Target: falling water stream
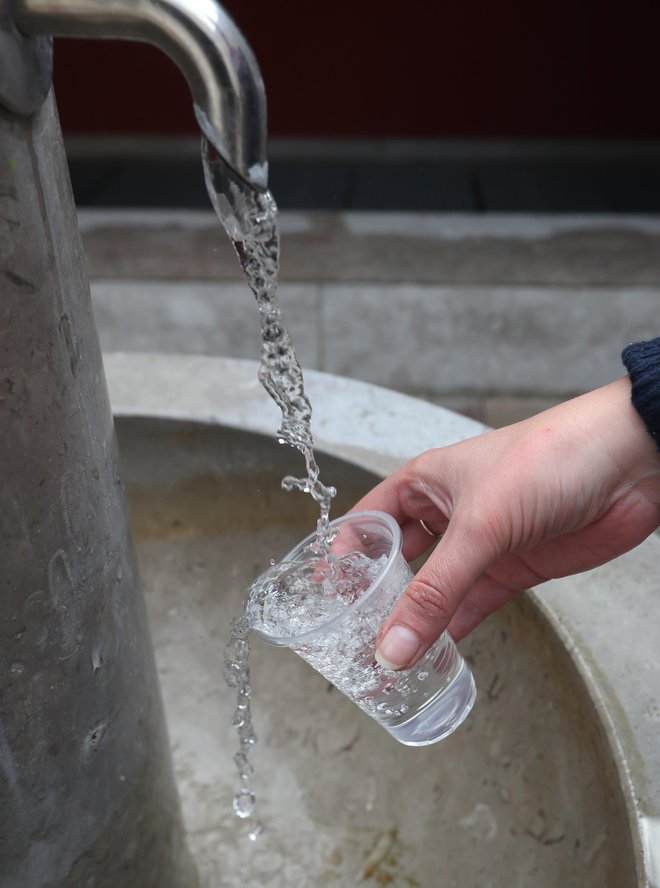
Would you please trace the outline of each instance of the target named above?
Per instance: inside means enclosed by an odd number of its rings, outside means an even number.
[[[270,192],[258,192],[240,180],[219,157],[212,157],[210,145],[204,140],[203,159],[206,184],[212,204],[234,246],[250,287],[255,296],[260,317],[262,342],[259,380],[281,410],[282,422],[277,434],[279,442],[288,444],[301,452],[305,461],[306,477],[285,476],[281,484],[286,491],[297,489],[310,494],[320,507],[317,530],[321,543],[325,540],[331,502],[336,493],[335,489],[322,484],[315,456],[311,427],[312,409],[304,388],[303,374],[295,352],[290,334],[284,325],[277,295],[279,260],[278,209]]]
[[[262,343],[259,380],[281,410],[282,420],[277,436],[280,443],[287,444],[302,452],[307,473],[304,477],[286,476],[281,483],[287,492],[295,489],[309,493],[318,504],[320,512],[317,524],[317,543],[319,550],[327,550],[329,539],[328,525],[331,501],[336,492],[334,488],[322,484],[315,456],[311,429],[312,409],[304,388],[303,374],[289,333],[283,323],[277,296],[279,261],[278,209],[270,192],[258,192],[239,179],[215,153],[205,139],[202,152],[205,181],[212,204],[234,246],[250,287],[256,299],[260,318]],[[246,613],[232,620],[230,640],[225,652],[224,681],[237,692],[237,704],[233,719],[238,734],[239,749],[234,758],[241,787],[232,802],[236,816],[250,821],[249,837],[256,841],[263,828],[254,818],[255,796],[253,785],[253,767],[248,755],[257,741],[252,722],[250,703],[251,690],[249,665],[250,627]]]

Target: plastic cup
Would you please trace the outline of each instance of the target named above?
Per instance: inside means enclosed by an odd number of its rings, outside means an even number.
[[[397,740],[408,746],[424,746],[437,742],[452,733],[467,717],[476,699],[476,687],[470,670],[447,633],[442,635],[416,665],[408,669],[395,671],[383,668],[374,659],[377,637],[382,624],[414,575],[401,553],[401,531],[396,521],[384,512],[364,511],[349,514],[333,521],[330,526],[338,533],[331,545],[333,554],[340,556],[356,552],[380,562],[372,567],[376,578],[366,583],[353,602],[337,607],[332,617],[321,616],[316,623],[313,612],[300,634],[278,635],[277,624],[268,618],[269,596],[276,582],[281,583],[283,563],[290,576],[299,571],[311,581],[321,572],[323,559],[314,548],[315,534],[310,535],[295,547],[277,564],[260,576],[252,586],[251,601],[260,602],[251,608],[250,623],[256,634],[270,644],[290,648],[379,723]]]

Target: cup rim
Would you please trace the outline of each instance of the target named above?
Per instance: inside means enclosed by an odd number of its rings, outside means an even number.
[[[343,515],[330,522],[329,527],[334,527],[366,517],[380,522],[390,531],[392,538],[392,546],[386,562],[381,571],[376,578],[357,600],[345,608],[338,614],[316,627],[298,635],[284,636],[271,636],[257,628],[251,627],[252,631],[262,639],[273,646],[292,647],[294,643],[298,646],[326,631],[331,627],[341,622],[372,594],[391,570],[394,563],[401,553],[402,547],[402,536],[401,529],[397,521],[389,514],[381,511],[371,510],[361,510]],[[278,563],[297,560],[294,556],[304,549],[316,536],[316,531],[307,536],[282,557]]]

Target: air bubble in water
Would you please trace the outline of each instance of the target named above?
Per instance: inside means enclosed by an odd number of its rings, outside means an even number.
[[[244,677],[243,673],[244,671],[239,663],[226,662],[223,674],[224,680],[227,685],[232,688],[239,688],[243,681]]]
[[[255,806],[255,794],[249,790],[244,790],[234,797],[232,806],[234,811],[237,816],[244,819],[251,815]]]
[[[225,649],[225,657],[229,660],[242,660],[246,659],[249,652],[249,643],[243,638],[234,638]]]
[[[247,618],[243,615],[241,617],[235,618],[231,621],[230,633],[232,639],[245,639],[249,631],[249,624]]]

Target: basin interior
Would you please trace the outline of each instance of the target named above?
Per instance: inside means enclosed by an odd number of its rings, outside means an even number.
[[[511,603],[460,645],[474,670],[479,692],[474,710],[462,728],[441,744],[423,749],[404,748],[291,652],[253,642],[253,717],[259,743],[253,754],[259,817],[266,829],[256,843],[247,838],[248,828],[230,812],[237,782],[232,757],[238,745],[231,721],[236,701],[222,679],[223,650],[231,617],[239,613],[245,590],[252,578],[313,528],[316,512],[308,496],[281,492],[279,481],[284,474],[300,470],[301,457],[268,438],[216,426],[133,417],[116,421],[123,468],[167,715],[188,840],[203,886],[321,886],[382,885],[457,888],[632,886],[637,884],[626,808],[607,739],[577,670],[544,616],[527,595]],[[343,513],[378,478],[361,468],[320,454],[323,480],[340,488],[333,514]]]

